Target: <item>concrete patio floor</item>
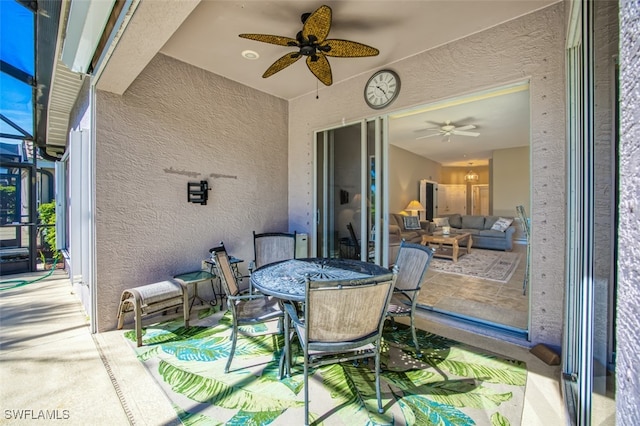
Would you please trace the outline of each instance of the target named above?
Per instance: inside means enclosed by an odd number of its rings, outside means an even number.
[[[167,397],[139,362],[119,331],[90,334],[88,319],[75,295],[65,271],[59,270],[43,280],[18,288],[0,291],[0,425],[19,425],[51,423],[73,425],[181,425]],[[523,410],[522,425],[566,425],[559,383],[560,367],[547,365],[530,353],[527,348],[466,332],[423,318],[418,318],[418,327],[503,355],[525,361],[529,370]],[[45,273],[3,276],[0,280],[37,278]]]

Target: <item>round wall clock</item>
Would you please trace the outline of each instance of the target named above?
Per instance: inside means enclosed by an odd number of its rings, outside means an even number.
[[[364,90],[364,97],[366,102],[371,108],[380,109],[389,105],[395,100],[399,93],[400,89],[400,78],[396,72],[389,70],[380,70],[373,74],[368,80]]]

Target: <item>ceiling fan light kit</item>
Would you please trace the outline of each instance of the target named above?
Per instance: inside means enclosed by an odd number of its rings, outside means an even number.
[[[333,82],[331,68],[327,57],[362,57],[375,56],[379,54],[378,49],[356,42],[338,39],[327,39],[331,27],[332,17],[332,9],[324,4],[312,13],[304,13],[301,17],[303,27],[294,38],[263,34],[240,34],[239,37],[276,45],[299,48],[297,52],[289,52],[274,62],[264,73],[262,77],[267,78],[293,64],[305,55],[308,68],[318,80],[329,87]]]
[[[481,134],[478,132],[473,132],[469,130],[476,129],[475,125],[471,124],[458,127],[449,120],[446,120],[444,124],[439,127],[435,128],[431,128],[423,129],[421,130],[436,130],[438,132],[427,135],[417,137],[416,139],[422,139],[437,136],[443,136],[443,142],[450,142],[451,136],[456,135],[461,136],[476,137]]]

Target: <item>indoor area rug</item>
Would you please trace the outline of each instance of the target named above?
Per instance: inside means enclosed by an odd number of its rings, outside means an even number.
[[[470,253],[459,257],[456,263],[449,259],[433,258],[430,264],[430,269],[440,272],[469,276],[506,283],[511,278],[517,267],[520,261],[520,253],[493,250],[477,249],[473,248]]]
[[[319,367],[312,370],[309,381],[311,424],[320,425],[520,425],[527,373],[525,362],[505,358],[423,331],[417,331],[424,357],[418,358],[411,349],[412,341],[410,329],[399,323],[395,329],[387,325],[382,352],[383,367],[381,377],[384,414],[378,414],[372,362],[355,364],[347,362]],[[126,331],[124,335],[138,357],[168,396],[182,422],[187,425],[304,425],[304,400],[303,377],[299,348],[294,340],[292,375],[288,378],[278,379],[278,363],[283,342],[282,336],[240,337],[229,373],[225,374],[224,369],[230,347],[230,313],[210,311],[205,313],[186,330],[178,320],[146,327],[143,347],[136,348],[134,331]],[[251,332],[261,332],[259,325],[245,330]]]

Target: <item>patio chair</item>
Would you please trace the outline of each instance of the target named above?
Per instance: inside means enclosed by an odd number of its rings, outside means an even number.
[[[351,222],[346,225],[348,229],[350,237],[350,242],[354,248],[354,257],[352,257],[359,260],[361,256],[361,252],[360,243],[357,237],[352,223]]]
[[[298,312],[294,304],[285,303],[285,329],[289,329],[290,320],[304,352],[304,383],[305,425],[309,425],[309,389],[308,382],[309,368],[352,360],[375,358],[375,384],[379,412],[383,413],[380,385],[380,352],[383,324],[396,276],[395,272],[387,274],[365,279],[328,281],[313,281],[309,278],[306,279],[306,290],[303,319],[298,316]],[[287,365],[291,355],[287,354]]]
[[[387,313],[387,317],[391,318],[393,325],[396,317],[409,317],[413,341],[418,358],[422,356],[419,346],[415,329],[414,319],[417,301],[426,272],[433,256],[433,250],[427,246],[402,241],[398,254],[395,265],[398,269],[394,292]]]
[[[276,262],[295,258],[296,248],[296,232],[292,233],[276,232],[261,233],[257,234],[253,230],[254,248],[254,260],[250,263],[249,268],[250,273],[264,265]],[[253,289],[251,283],[249,283],[249,292],[252,293]]]
[[[231,334],[232,345],[224,371],[228,372],[236,349],[238,334],[241,333],[240,326],[267,323],[278,321],[277,330],[269,329],[259,335],[270,334],[282,334],[282,321],[284,317],[284,313],[278,299],[259,294],[242,294],[239,289],[236,278],[231,266],[225,247],[222,245],[210,250],[214,256],[219,273],[220,281],[226,295],[228,308],[232,314],[232,336]]]
[[[520,221],[523,232],[526,238],[526,246],[527,244],[525,271],[523,283],[523,295],[526,295],[527,287],[529,280],[529,273],[531,252],[530,233],[531,232],[530,225],[530,221],[526,214],[525,210],[523,205],[517,205],[516,208]]]

